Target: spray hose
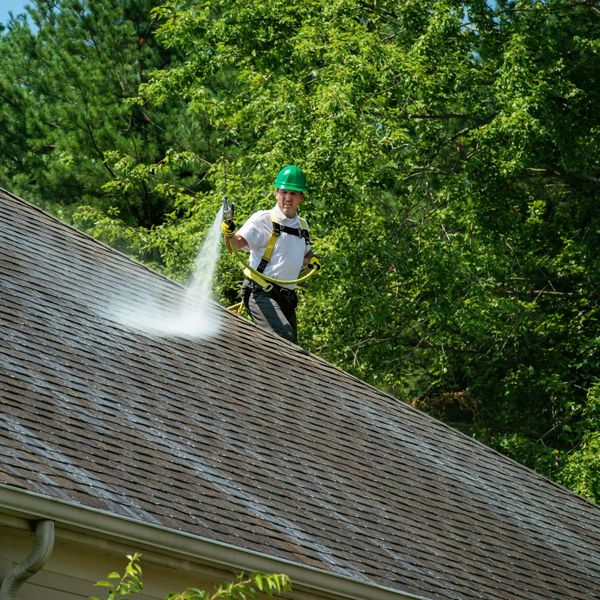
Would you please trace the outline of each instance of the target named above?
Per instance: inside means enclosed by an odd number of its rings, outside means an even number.
[[[319,271],[319,269],[310,269],[305,275],[293,280],[280,280],[267,276],[253,268],[242,259],[240,255],[240,252],[233,242],[231,246],[237,259],[244,268],[244,275],[256,282],[267,292],[272,288],[272,284],[281,285],[285,285],[303,282]],[[243,308],[244,304],[243,300],[229,307],[228,310],[237,314],[240,314]]]
[[[241,258],[239,250],[233,245],[237,259],[244,268],[244,274],[250,273],[254,276],[250,279],[259,278],[277,285],[288,285],[300,283],[308,279],[315,274],[319,272],[319,269],[311,269],[305,274],[295,279],[289,280],[282,280],[271,277],[259,272],[248,264]]]
[[[238,261],[244,268],[244,275],[260,284],[266,292],[272,288],[272,284],[281,285],[286,285],[300,283],[306,280],[319,271],[319,269],[310,269],[305,275],[293,280],[280,280],[267,276],[253,268],[242,259],[241,253],[233,241],[231,246]],[[229,307],[228,310],[240,315],[244,304],[243,300]]]

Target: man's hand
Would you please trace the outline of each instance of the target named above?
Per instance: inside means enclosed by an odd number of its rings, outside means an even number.
[[[307,267],[310,269],[314,269],[318,271],[321,270],[321,264],[319,260],[316,256],[313,256],[309,259]]]
[[[221,225],[221,229],[222,233],[226,238],[230,238],[234,235],[236,227],[235,223],[232,221],[222,221]]]

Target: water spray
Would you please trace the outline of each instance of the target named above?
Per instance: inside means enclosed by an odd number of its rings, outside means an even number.
[[[220,208],[196,258],[194,270],[182,293],[177,300],[164,298],[164,292],[159,292],[154,286],[140,282],[136,293],[126,292],[119,290],[111,298],[102,315],[125,327],[145,333],[162,337],[181,337],[191,339],[208,339],[218,334],[221,328],[222,316],[216,309],[212,296],[213,279],[220,253],[221,243],[220,226],[223,212]]]

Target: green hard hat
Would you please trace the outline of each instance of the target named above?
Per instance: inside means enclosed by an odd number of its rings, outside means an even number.
[[[274,183],[277,189],[291,190],[293,191],[304,192],[306,188],[306,177],[300,168],[294,165],[288,165],[280,170],[276,178]]]

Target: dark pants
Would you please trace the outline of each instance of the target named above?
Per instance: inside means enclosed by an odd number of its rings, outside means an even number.
[[[296,309],[298,301],[296,292],[274,285],[270,292],[265,292],[262,287],[250,280],[246,280],[242,287],[242,294],[245,306],[253,320],[259,327],[269,330],[297,344],[297,330]]]

